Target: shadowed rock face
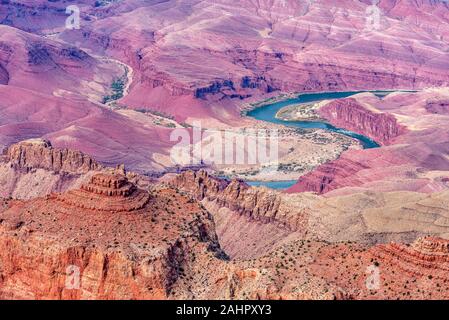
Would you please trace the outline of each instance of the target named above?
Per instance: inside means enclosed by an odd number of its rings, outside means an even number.
[[[3,68],[1,64],[0,65],[0,84],[3,85],[7,85],[9,81],[9,74],[6,69]]]
[[[445,115],[449,115],[449,100],[442,100],[440,101],[429,101],[426,105],[426,110],[430,112],[431,113]]]
[[[268,189],[255,189],[240,181],[236,180],[228,181],[216,178],[210,175],[205,171],[201,170],[197,172],[187,171],[174,177],[168,177],[168,184],[183,191],[188,193],[202,203],[208,211],[212,213],[215,221],[217,234],[221,245],[230,258],[239,260],[259,257],[268,251],[291,239],[303,237],[306,230],[307,216],[305,208],[292,206],[286,201],[278,193]]]

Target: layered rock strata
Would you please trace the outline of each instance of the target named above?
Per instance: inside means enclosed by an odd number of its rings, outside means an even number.
[[[384,145],[389,145],[391,140],[405,132],[405,127],[401,126],[393,115],[376,111],[369,110],[358,103],[356,99],[343,99],[334,101],[322,107],[318,110],[318,114],[335,126],[339,128],[343,128],[369,137],[375,141]]]
[[[0,297],[18,299],[161,299],[176,295],[176,290],[185,297],[189,297],[189,279],[185,276],[198,264],[206,263],[212,257],[220,262],[225,256],[219,246],[210,215],[197,203],[171,189],[163,188],[153,190],[151,194],[136,187],[120,176],[107,176],[100,174],[93,177],[90,183],[81,189],[63,194],[55,194],[25,202],[13,202],[0,212]]]
[[[209,175],[207,171],[201,170],[197,171],[187,171],[169,180],[168,183],[173,186],[189,192],[201,201],[205,199],[221,207],[225,207],[236,213],[246,217],[251,220],[263,223],[272,223],[293,231],[301,230],[304,226],[305,217],[302,217],[300,212],[292,210],[287,203],[283,202],[281,196],[275,191],[264,188],[252,188],[241,181],[235,179],[230,181],[215,178]]]
[[[425,237],[417,240],[410,245],[394,243],[375,246],[371,248],[361,248],[354,244],[335,245],[322,247],[310,267],[312,274],[322,277],[345,292],[347,298],[356,299],[449,299],[449,288],[445,284],[449,281],[447,273],[449,266],[448,240],[434,237]]]
[[[9,146],[0,160],[0,196],[5,197],[11,197],[23,199],[28,199],[39,196],[43,196],[56,191],[64,191],[69,189],[78,187],[83,183],[88,181],[92,173],[106,170],[103,166],[82,152],[66,149],[53,148],[51,144],[48,140],[40,139],[31,139]]]

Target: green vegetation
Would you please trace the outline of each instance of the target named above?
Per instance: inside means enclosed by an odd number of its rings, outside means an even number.
[[[103,104],[105,104],[109,102],[117,100],[123,97],[125,84],[126,82],[127,75],[126,74],[123,76],[113,81],[112,85],[111,83],[112,94],[107,96],[103,97]]]

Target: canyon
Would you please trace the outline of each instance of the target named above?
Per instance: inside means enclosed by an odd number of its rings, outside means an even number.
[[[25,200],[11,198],[2,200],[0,210],[0,240],[4,249],[0,255],[0,297],[8,299],[292,299],[447,298],[444,266],[448,259],[448,241],[438,237],[425,237],[426,232],[445,237],[449,209],[448,194],[392,193],[368,193],[327,199],[308,193],[290,195],[263,188],[253,188],[237,180],[229,181],[216,178],[204,171],[169,174],[158,181],[150,181],[119,168],[100,168],[80,153],[66,151],[61,167],[77,171],[85,178],[83,182],[61,193],[50,191],[44,195]],[[32,165],[52,174],[53,167],[45,168],[35,156],[59,153],[43,140],[12,145],[11,153],[28,160],[26,166],[33,176]],[[380,268],[382,290],[368,290],[365,286],[365,270],[374,264]],[[78,287],[67,286],[67,267],[78,271]],[[439,216],[435,217],[435,207],[439,207]],[[430,290],[436,284],[441,290]],[[360,208],[360,212],[354,213],[354,208]],[[40,186],[28,186],[40,190]]]
[[[66,1],[7,0],[0,5],[0,299],[436,299],[449,299],[447,277],[449,250],[449,4],[440,0],[380,0],[377,6],[381,13],[378,28],[369,28],[365,14],[372,1],[296,1],[166,0],[78,1],[80,29],[66,28]],[[281,191],[248,185],[244,180],[270,180],[261,167],[199,165],[182,167],[174,163],[172,156],[175,129],[191,136],[197,123],[205,130],[244,132],[249,129],[280,130],[280,161],[273,179],[298,181],[289,189]],[[351,96],[320,101],[302,112],[331,126],[367,137],[376,142],[376,147],[364,149],[356,139],[329,130],[288,128],[284,124],[263,122],[246,115],[251,109],[307,93],[352,91]],[[379,95],[368,90],[390,90]]]
[[[440,101],[444,105],[448,95],[447,90],[429,89],[424,91],[415,93],[393,93],[383,98],[379,98],[370,93],[357,95],[349,99],[337,100],[324,105],[316,111],[331,123],[340,127],[357,132],[366,134],[382,144],[381,148],[366,150],[362,152],[355,150],[343,153],[340,158],[320,166],[314,171],[301,177],[296,185],[291,188],[288,192],[297,192],[310,191],[330,195],[345,194],[365,190],[388,191],[402,191],[434,192],[447,190],[447,173],[449,169],[447,142],[447,135],[444,124],[448,119],[446,114],[429,111],[429,104],[434,105]]]

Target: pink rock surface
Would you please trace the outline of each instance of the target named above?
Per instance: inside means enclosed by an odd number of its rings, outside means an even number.
[[[129,65],[132,74],[129,90],[118,103],[129,108],[161,111],[174,116],[176,120],[191,123],[196,119],[202,119],[214,125],[240,125],[239,106],[246,97],[258,97],[278,91],[324,91],[393,88],[418,88],[449,85],[447,46],[449,35],[447,2],[426,0],[418,2],[385,0],[380,2],[381,18],[378,30],[367,30],[366,25],[366,12],[369,2],[340,1],[238,1],[223,0],[147,1],[127,0],[96,7],[91,1],[78,1],[81,12],[81,29],[65,30],[65,3],[42,1],[16,0],[3,4],[0,13],[3,23],[13,27],[0,26],[2,33],[0,56],[0,85],[8,85],[6,99],[14,99],[17,93],[15,86],[34,91],[20,94],[23,101],[8,102],[8,115],[0,129],[2,146],[25,138],[45,136],[57,146],[79,149],[108,164],[123,162],[135,169],[147,170],[163,167],[152,156],[157,153],[167,156],[169,130],[140,124],[115,112],[102,110],[90,100],[100,101],[112,80],[120,74],[99,57],[117,59]],[[363,132],[385,144],[402,139],[400,128],[391,123],[370,128],[366,123],[377,117],[376,123],[391,120],[391,116],[360,115],[365,123],[351,129]],[[445,142],[439,129],[431,129],[430,121],[428,130],[418,133],[414,130],[406,136],[419,142],[425,133],[428,140]],[[412,162],[434,163],[437,168],[445,168],[445,160],[430,151],[439,147],[426,145],[416,147],[426,150],[427,159]],[[53,105],[58,105],[67,121],[58,118]],[[381,113],[390,114],[389,105],[378,104]],[[433,115],[445,112],[443,107],[431,107]],[[20,108],[37,111],[26,117]],[[411,158],[396,150],[392,154]],[[407,109],[406,117],[415,112]]]
[[[314,171],[300,178],[297,184],[288,190],[288,192],[299,192],[310,191],[323,194],[334,195],[366,190],[386,191],[403,190],[425,192],[437,192],[449,188],[447,181],[449,166],[448,151],[449,133],[446,126],[449,120],[448,115],[436,113],[429,109],[429,100],[433,101],[432,105],[443,106],[449,93],[430,90],[418,93],[410,93],[394,94],[381,100],[370,94],[357,95],[355,99],[345,99],[332,102],[320,109],[320,113],[332,123],[338,126],[368,135],[384,144],[381,148],[366,150],[350,150],[344,153],[339,159],[321,166]]]
[[[366,31],[366,3],[349,1],[314,1],[309,3],[293,1],[260,1],[255,4],[251,1],[194,1],[187,1],[144,4],[132,1],[112,6],[102,18],[90,23],[78,32],[65,32],[63,38],[79,41],[95,50],[103,51],[125,60],[139,73],[133,86],[136,91],[141,85],[150,91],[163,87],[172,95],[194,95],[202,97],[213,95],[221,98],[227,96],[243,96],[259,91],[268,92],[274,90],[294,91],[317,90],[333,90],[351,88],[388,88],[401,87],[414,88],[434,84],[440,85],[448,82],[448,77],[444,70],[448,63],[446,45],[447,29],[441,26],[448,24],[447,4],[431,1],[423,1],[418,4],[413,1],[383,1],[379,4],[382,11],[380,30],[373,32]],[[111,12],[119,12],[121,17],[114,16]]]
[[[397,123],[396,118],[392,114],[371,111],[358,104],[357,100],[350,98],[349,99],[345,99],[334,101],[319,109],[319,115],[327,120],[335,126],[340,128],[344,128],[367,136],[384,145],[388,145],[392,139],[404,133],[406,128]]]

